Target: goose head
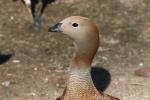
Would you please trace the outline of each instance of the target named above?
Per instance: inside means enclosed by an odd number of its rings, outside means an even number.
[[[77,16],[72,16],[67,18],[66,18],[55,25],[49,28],[48,31],[51,32],[57,32],[62,33],[70,37],[74,42],[75,47],[76,51],[76,53],[74,57],[74,62],[76,62],[76,63],[80,61],[81,62],[87,63],[88,65],[91,64],[93,58],[95,54],[96,53],[99,46],[99,30],[95,23],[89,19],[85,17]]]

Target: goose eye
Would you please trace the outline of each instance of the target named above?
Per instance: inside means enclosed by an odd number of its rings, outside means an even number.
[[[77,23],[73,23],[72,26],[74,27],[78,27],[78,24]]]

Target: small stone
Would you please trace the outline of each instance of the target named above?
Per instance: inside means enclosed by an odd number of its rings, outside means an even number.
[[[127,79],[123,78],[119,78],[120,81],[125,81]]]
[[[16,63],[20,63],[20,60],[14,60],[11,62]]]
[[[11,15],[10,20],[14,20],[14,16],[12,16]]]
[[[102,56],[102,59],[106,61],[109,59],[105,56]]]
[[[144,65],[141,61],[141,63],[139,63],[139,66],[143,66]]]
[[[139,76],[146,77],[150,76],[150,67],[142,67],[142,68],[135,70],[135,75]]]
[[[49,80],[49,78],[45,78],[44,81],[47,83]]]
[[[58,83],[55,85],[58,87],[60,87],[60,84]]]
[[[36,96],[37,94],[33,92],[28,93],[29,96]]]
[[[102,49],[104,48],[100,47],[99,46],[98,51],[102,51],[101,52],[104,50]]]
[[[36,67],[35,66],[34,71],[37,71],[38,68]]]
[[[146,95],[143,97],[148,98],[148,96]]]
[[[10,81],[5,81],[1,83],[3,84],[2,85],[6,87],[9,87],[11,83]]]

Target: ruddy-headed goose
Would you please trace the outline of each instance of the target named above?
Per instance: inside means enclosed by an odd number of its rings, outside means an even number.
[[[75,47],[75,53],[72,60],[70,64],[70,70],[69,74],[66,88],[62,96],[56,99],[59,100],[120,100],[116,98],[108,95],[103,94],[103,93],[98,91],[94,85],[92,80],[90,72],[91,70],[91,64],[94,57],[96,53],[99,46],[99,30],[94,22],[87,18],[79,16],[72,16],[65,19],[53,26],[48,29],[49,32],[59,32],[67,35],[71,38],[73,39]]]

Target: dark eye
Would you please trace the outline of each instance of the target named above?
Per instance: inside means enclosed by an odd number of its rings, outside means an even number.
[[[78,27],[78,24],[77,23],[73,23],[72,26],[74,27]]]

